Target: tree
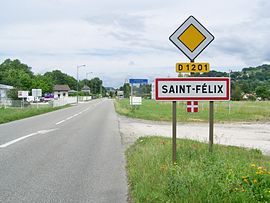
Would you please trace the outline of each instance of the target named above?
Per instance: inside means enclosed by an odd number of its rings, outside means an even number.
[[[43,76],[39,74],[37,75],[36,75],[32,81],[32,89],[42,89],[42,92],[45,93],[51,93],[53,90],[53,81],[51,80],[47,77]]]
[[[265,86],[258,86],[255,91],[257,96],[257,97],[261,97],[263,100],[268,99],[270,99],[270,94],[269,89]]]
[[[30,76],[31,77],[33,76],[33,72],[31,71],[31,67],[27,66],[27,65],[22,63],[17,59],[13,60],[7,59],[0,65],[0,70],[3,71],[5,71],[11,69],[20,70],[24,72]]]
[[[241,100],[241,96],[242,92],[240,87],[237,85],[236,85],[234,89],[232,89],[231,99],[233,100],[240,101]]]
[[[51,72],[46,72],[43,76],[47,78],[46,80],[51,80],[53,85],[60,84],[67,84],[70,88],[71,89],[76,90],[77,88],[77,80],[73,77],[61,72],[60,70],[55,70]]]
[[[19,60],[14,60],[6,59],[0,66],[0,83],[13,86],[18,88],[22,90],[30,90],[32,82],[32,80],[34,76],[31,70],[31,68],[26,65],[21,63]]]
[[[178,72],[178,77],[182,77],[180,78],[184,77],[184,74],[180,72],[179,74]]]
[[[145,85],[140,85],[141,91],[141,93],[142,97],[147,98],[151,98],[151,85],[149,84],[143,84]]]
[[[9,98],[10,98],[14,100],[18,100],[18,93],[19,89],[15,88],[11,89],[7,92],[8,99]]]
[[[101,80],[97,77],[96,77],[90,80],[90,87],[89,85],[92,94],[96,94],[96,95],[101,93],[102,92],[103,92],[102,84],[102,80]]]
[[[243,81],[241,87],[242,91],[245,93],[250,93],[249,83],[245,81]]]
[[[131,87],[129,83],[125,83],[123,86],[123,88],[122,88],[124,92],[124,98],[129,98],[130,96],[131,91]]]

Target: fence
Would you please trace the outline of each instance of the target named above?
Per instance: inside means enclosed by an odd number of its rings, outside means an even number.
[[[65,105],[69,104],[73,104],[77,103],[77,97],[70,97],[66,98],[54,100],[51,101],[51,105],[54,107],[64,106]],[[79,96],[78,99],[79,102],[85,102],[90,100],[93,98],[90,96]]]
[[[32,103],[22,100],[14,100],[5,98],[1,98],[0,101],[0,108],[8,108],[12,107],[17,108],[31,108],[35,107],[38,108],[42,106],[49,106],[49,104],[47,103]]]
[[[73,104],[77,103],[77,97],[67,97],[69,98],[62,99],[52,100],[48,102],[31,103],[23,100],[14,100],[6,98],[1,98],[0,101],[0,107],[8,108],[9,107],[25,108],[32,107],[36,107],[38,108],[42,106],[49,106],[56,107],[63,106],[69,104]],[[93,98],[90,96],[80,96],[79,98],[79,102],[85,102],[90,100]]]
[[[30,103],[25,101],[19,100],[13,100],[6,98],[1,98],[0,103],[0,107],[5,107],[3,108],[12,107],[19,107],[24,108],[30,106]]]

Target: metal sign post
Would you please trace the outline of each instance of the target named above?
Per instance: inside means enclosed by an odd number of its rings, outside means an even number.
[[[210,101],[209,104],[209,152],[212,152],[213,150],[213,135],[214,131],[213,133],[214,129],[214,101]]]
[[[177,108],[176,101],[173,101],[172,104],[172,160],[173,164],[176,163],[176,142],[177,126]]]

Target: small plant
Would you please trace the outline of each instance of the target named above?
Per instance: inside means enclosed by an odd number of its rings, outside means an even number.
[[[237,192],[250,193],[255,200],[261,202],[265,202],[270,201],[270,170],[268,170],[263,166],[256,166],[256,164],[252,164],[250,165],[252,169],[250,174],[241,177],[241,181],[239,186],[235,188],[236,193]]]

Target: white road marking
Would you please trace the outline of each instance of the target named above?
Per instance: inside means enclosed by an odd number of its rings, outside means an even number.
[[[87,108],[83,110],[78,113],[68,117],[67,118],[60,121],[55,124],[58,125],[65,122],[66,121],[71,119],[87,111],[93,107],[94,109],[98,104],[102,103],[100,101],[99,103]]]
[[[67,120],[63,120],[58,122],[55,124],[58,125],[66,121]]]
[[[85,112],[91,108],[89,106],[88,108],[83,110],[84,111],[81,111],[78,113],[68,117],[67,118],[56,123],[56,125],[58,125],[62,123],[75,117]]]
[[[48,130],[41,130],[34,133],[32,133],[30,134],[16,139],[8,142],[4,144],[0,145],[0,148],[4,148],[16,143],[20,141],[36,135],[42,134],[46,134],[53,131],[58,130],[56,129],[50,129]]]

